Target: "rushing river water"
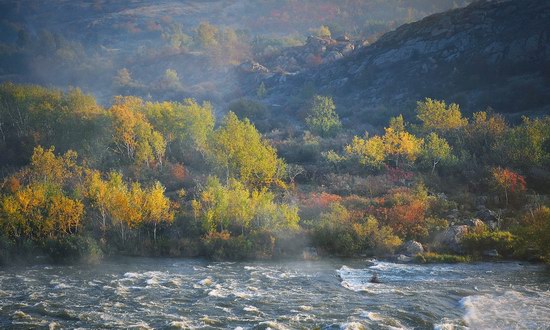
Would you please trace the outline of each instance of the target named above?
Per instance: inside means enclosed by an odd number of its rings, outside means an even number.
[[[546,329],[550,328],[550,271],[546,266],[515,263],[484,263],[457,265],[404,265],[378,261],[368,267],[364,261],[336,260],[304,262],[247,262],[237,263],[194,260],[128,258],[105,262],[97,266],[39,266],[0,268],[0,328],[138,328],[263,329],[409,329]],[[369,280],[374,272],[378,273],[382,284],[370,284]]]

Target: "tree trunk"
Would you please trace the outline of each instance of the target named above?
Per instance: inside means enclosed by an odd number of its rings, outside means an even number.
[[[505,189],[505,197],[506,205],[508,208],[508,196],[507,189]]]
[[[434,174],[436,166],[438,163],[438,161],[434,161],[433,164],[432,170],[431,173]]]
[[[125,233],[124,226],[122,222],[120,222],[121,230],[121,237],[123,244],[125,241]]]
[[[105,239],[106,233],[106,216],[105,211],[101,211],[102,219],[102,238]]]

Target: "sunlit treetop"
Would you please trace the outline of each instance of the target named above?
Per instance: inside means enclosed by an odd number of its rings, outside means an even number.
[[[433,100],[427,97],[424,101],[417,102],[417,117],[422,123],[423,130],[430,131],[447,132],[462,128],[467,125],[467,119],[462,117],[459,105],[453,103],[447,106],[444,101]]]

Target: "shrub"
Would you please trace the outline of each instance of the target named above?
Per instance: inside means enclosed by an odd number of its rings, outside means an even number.
[[[242,260],[251,257],[253,244],[244,237],[240,236],[232,237],[229,232],[225,231],[221,232],[211,232],[202,239],[204,256],[216,260]]]
[[[228,111],[234,112],[240,120],[244,120],[244,118],[248,118],[253,122],[264,119],[267,113],[267,110],[265,105],[259,102],[249,99],[242,98],[231,103],[230,103],[228,107]]]
[[[338,115],[335,111],[336,107],[331,97],[315,95],[306,120],[307,125],[312,132],[323,137],[331,137],[336,135],[341,130],[342,126]]]
[[[253,248],[253,257],[260,259],[267,259],[273,256],[276,240],[276,238],[273,233],[268,230],[264,230],[260,231],[254,232],[248,238]]]
[[[530,212],[524,216],[521,222],[521,226],[514,231],[519,237],[520,252],[522,252],[528,258],[541,258],[550,264],[550,208],[544,206],[537,209],[533,212]]]
[[[374,199],[373,205],[369,207],[369,213],[382,221],[386,225],[390,226],[397,235],[404,238],[417,240],[426,238],[429,234],[426,222],[426,214],[428,207],[428,196],[426,188],[422,185],[417,185],[414,189],[403,187],[392,189],[383,197]]]
[[[511,256],[516,248],[518,242],[516,236],[506,231],[496,231],[492,232],[487,230],[480,230],[482,231],[473,232],[466,234],[462,240],[462,243],[465,249],[468,253],[477,255],[481,254],[485,251],[494,249],[498,251],[498,253],[504,256]]]
[[[45,240],[43,248],[44,252],[50,257],[53,262],[58,263],[75,263],[79,262],[90,263],[97,263],[101,259],[103,254],[99,246],[96,241],[89,237],[75,236],[70,236],[65,238]]]
[[[16,241],[10,239],[4,234],[0,232],[0,266],[9,264],[22,262],[24,263],[33,259],[35,256],[40,254],[40,247],[33,241],[28,239]]]
[[[395,235],[389,226],[380,226],[377,220],[371,216],[366,218],[355,218],[354,213],[350,212],[339,203],[335,203],[331,207],[330,211],[321,214],[321,220],[314,229],[313,236],[314,244],[319,247],[330,253],[343,256],[350,256],[368,253],[368,254],[379,255],[391,254],[403,242]]]
[[[8,264],[11,260],[12,259],[12,255],[11,255],[14,249],[14,243],[6,238],[5,236],[1,235],[0,236],[0,266]]]

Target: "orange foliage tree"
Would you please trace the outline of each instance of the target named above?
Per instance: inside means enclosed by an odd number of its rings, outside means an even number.
[[[428,198],[426,190],[423,186],[418,186],[414,189],[406,188],[396,188],[389,191],[384,197],[374,199],[372,204],[369,208],[369,213],[373,215],[377,218],[384,224],[389,225],[398,236],[414,239],[418,239],[426,237],[428,233],[426,222],[426,213],[428,209]]]
[[[521,175],[507,168],[496,167],[491,170],[492,178],[492,182],[497,189],[503,191],[505,196],[506,206],[508,206],[509,200],[509,194],[518,193],[523,193],[526,189],[526,183],[525,178]]]

